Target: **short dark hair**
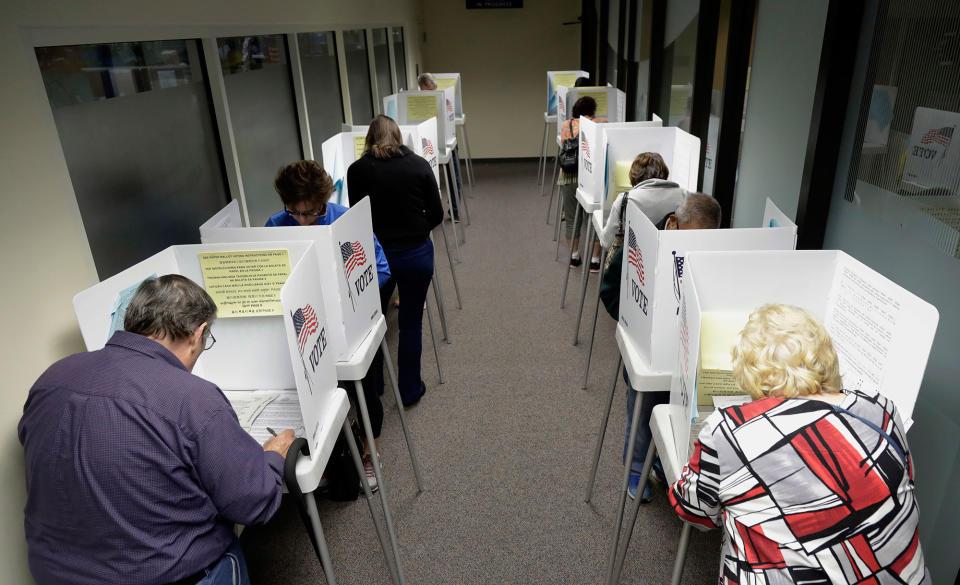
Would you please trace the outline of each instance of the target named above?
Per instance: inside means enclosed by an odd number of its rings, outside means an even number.
[[[676,212],[677,221],[684,224],[695,223],[705,229],[714,229],[719,228],[721,219],[721,208],[716,199],[708,195],[701,193],[694,193],[687,196],[680,205]]]
[[[371,122],[365,141],[364,155],[368,152],[376,158],[381,159],[393,158],[403,155],[403,139],[397,123],[392,119],[381,114],[376,116]]]
[[[281,168],[275,177],[274,186],[284,205],[289,208],[303,201],[317,202],[320,206],[320,213],[325,215],[327,202],[334,189],[332,180],[317,161],[309,160],[301,160],[287,165]]]
[[[589,77],[579,77],[575,80],[574,87],[578,87],[589,86],[590,82]]]
[[[644,181],[651,179],[667,179],[669,175],[669,170],[665,162],[659,153],[644,152],[638,155],[634,160],[631,166],[629,174],[629,178],[631,186],[635,186]]]
[[[577,100],[572,109],[572,118],[576,119],[582,116],[586,116],[592,118],[595,114],[597,106],[595,99],[589,96],[582,96]]]
[[[217,307],[210,295],[201,287],[186,277],[176,274],[170,274],[150,279],[140,284],[126,310],[124,320],[124,329],[129,332],[151,337],[176,341],[189,337],[203,322],[212,323],[216,317]]]

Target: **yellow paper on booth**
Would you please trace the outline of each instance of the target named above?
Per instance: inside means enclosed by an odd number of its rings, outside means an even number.
[[[629,176],[633,160],[622,160],[615,163],[614,182],[614,187],[617,193],[628,191],[632,188]]]
[[[355,160],[360,159],[364,153],[366,141],[366,137],[358,135],[359,136],[354,136],[353,143],[354,141],[354,156]]]
[[[738,311],[707,311],[702,314],[701,319],[699,363],[697,381],[697,406],[713,406],[713,396],[732,396],[746,394],[735,383],[732,373],[732,359],[731,350],[748,319],[750,313]]]
[[[440,78],[436,79],[437,89],[442,91],[448,88],[455,87],[456,83],[456,77],[451,77],[449,78]]]
[[[216,252],[199,252],[198,257],[204,282],[204,287],[216,304],[218,318],[283,315],[280,300],[280,290],[290,274],[291,268],[288,249]]]
[[[555,91],[557,87],[574,87],[577,77],[577,73],[558,73],[553,75],[554,89]]]
[[[597,106],[595,116],[601,118],[606,118],[608,114],[608,93],[605,89],[601,91],[585,91],[581,89],[579,93],[580,97],[588,96],[593,98],[596,102]]]
[[[407,115],[409,120],[424,120],[438,116],[437,105],[437,98],[433,95],[409,95],[407,98]]]

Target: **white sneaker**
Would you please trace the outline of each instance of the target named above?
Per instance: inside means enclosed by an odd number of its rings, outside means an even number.
[[[363,466],[365,472],[366,480],[371,492],[376,492],[379,488],[371,455],[369,453],[365,453],[362,457]],[[379,453],[377,453],[378,463],[381,463],[381,470],[382,468],[382,459]]]

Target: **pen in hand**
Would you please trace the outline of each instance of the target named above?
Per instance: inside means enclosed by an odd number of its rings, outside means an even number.
[[[266,430],[274,437],[278,436],[277,432],[270,427],[266,427]]]

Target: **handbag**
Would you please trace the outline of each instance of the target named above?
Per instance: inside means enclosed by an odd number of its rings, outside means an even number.
[[[561,144],[558,159],[560,168],[566,173],[575,174],[578,170],[579,140],[579,134],[563,140]],[[568,121],[570,128],[572,135],[572,121]]]

